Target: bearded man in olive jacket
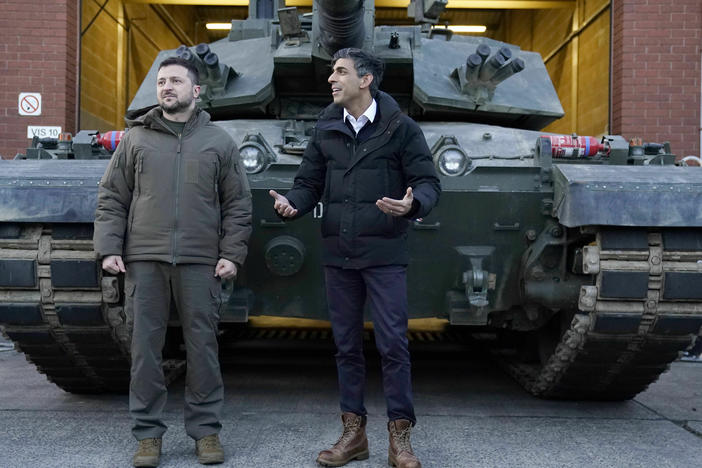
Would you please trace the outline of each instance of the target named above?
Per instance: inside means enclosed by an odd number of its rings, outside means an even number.
[[[185,394],[185,425],[187,434],[195,440],[198,459],[203,464],[224,462],[224,454],[218,437],[223,399],[223,387],[216,339],[220,305],[221,279],[233,278],[245,260],[251,228],[251,197],[248,182],[234,141],[224,130],[210,123],[210,115],[196,107],[195,101],[200,91],[197,68],[181,58],[169,58],[160,63],[157,80],[158,105],[139,117],[128,121],[129,129],[114,153],[99,188],[94,237],[95,250],[102,259],[102,268],[113,274],[125,273],[125,307],[133,326],[131,352],[130,413],[134,422],[132,431],[139,443],[133,466],[157,466],[160,460],[162,436],[167,429],[161,418],[167,395],[162,366],[162,353],[172,297],[178,310],[187,354],[187,370]]]
[[[377,89],[383,74],[383,61],[361,50],[349,48],[338,51],[332,59],[333,73],[329,78],[334,102],[323,111],[305,152],[292,189],[284,196],[271,190],[275,211],[284,218],[296,218],[312,210],[321,199],[325,206],[322,227],[323,259],[328,306],[337,351],[336,355],[343,425],[343,434],[332,448],[320,452],[317,463],[327,466],[341,466],[352,460],[369,458],[368,445],[365,431],[366,415],[363,399],[365,380],[365,365],[362,346],[364,305],[367,299],[371,306],[376,343],[382,362],[383,384],[387,408],[389,439],[389,464],[403,468],[416,468],[421,466],[410,445],[409,433],[416,421],[412,400],[409,351],[406,334],[408,322],[406,272],[408,262],[407,231],[412,219],[426,216],[438,201],[441,189],[429,149],[419,126],[402,112],[393,98]]]

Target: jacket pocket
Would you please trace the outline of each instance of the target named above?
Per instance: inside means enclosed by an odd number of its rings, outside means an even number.
[[[219,185],[216,181],[214,185],[215,209],[215,214],[217,221],[217,234],[219,238],[223,237],[222,226],[222,216],[219,195]]]
[[[130,211],[128,217],[128,232],[132,231],[137,202],[139,198],[141,190],[141,177],[143,170],[143,155],[138,155],[137,158],[135,172],[135,181],[133,195],[133,199],[131,205]]]
[[[199,168],[200,162],[196,160],[185,160],[185,183],[192,183],[197,184],[199,181]]]
[[[218,162],[215,161],[214,191],[215,209],[215,214],[217,221],[217,233],[219,238],[223,238],[222,225],[222,217],[220,201],[219,185],[219,181],[220,169]]]

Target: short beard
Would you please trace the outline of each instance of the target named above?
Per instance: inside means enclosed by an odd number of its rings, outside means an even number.
[[[192,99],[186,102],[177,99],[173,104],[168,105],[163,101],[159,104],[162,110],[163,111],[170,114],[175,114],[180,113],[188,109],[192,103]]]

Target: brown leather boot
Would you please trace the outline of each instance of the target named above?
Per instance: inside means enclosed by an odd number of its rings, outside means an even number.
[[[366,422],[366,417],[357,415],[350,412],[344,412],[341,416],[343,424],[343,433],[334,445],[329,449],[321,451],[316,461],[321,465],[325,466],[336,467],[342,466],[355,459],[360,460],[364,460],[369,458],[368,443],[365,430]]]
[[[388,465],[399,468],[421,468],[421,464],[413,452],[410,441],[410,432],[413,424],[409,420],[399,419],[388,423],[389,438]]]

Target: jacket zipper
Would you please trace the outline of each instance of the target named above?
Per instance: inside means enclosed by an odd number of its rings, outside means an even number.
[[[176,182],[175,205],[174,220],[172,234],[172,264],[176,266],[177,238],[177,233],[179,210],[180,185],[181,169],[181,146],[182,133],[178,133],[178,142],[176,154],[177,161],[176,162]]]

